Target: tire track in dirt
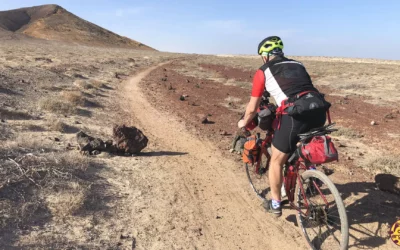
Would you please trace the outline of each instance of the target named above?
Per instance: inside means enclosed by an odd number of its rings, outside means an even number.
[[[297,249],[306,248],[298,228],[283,219],[287,214],[277,220],[265,213],[257,199],[249,193],[244,171],[242,175],[235,174],[232,169],[239,164],[230,159],[224,159],[220,151],[211,142],[199,140],[185,130],[184,125],[180,123],[170,114],[162,113],[151,105],[144,96],[139,85],[140,81],[152,71],[165,64],[164,63],[148,69],[131,78],[124,87],[124,100],[125,104],[139,123],[141,128],[164,152],[180,152],[185,154],[178,157],[163,157],[164,162],[160,164],[160,159],[148,160],[149,164],[159,164],[161,168],[171,171],[176,178],[177,184],[167,186],[163,189],[163,181],[158,183],[161,187],[156,188],[161,192],[165,192],[165,195],[178,194],[182,200],[187,206],[180,207],[175,213],[191,214],[191,221],[199,222],[199,237],[192,239],[192,248],[197,249]],[[177,243],[187,236],[183,231],[181,235],[174,234],[175,239],[169,239]],[[172,187],[186,187],[171,191]],[[157,208],[153,208],[152,213],[158,213]],[[171,204],[171,209],[178,209]],[[184,248],[189,246],[178,246]]]

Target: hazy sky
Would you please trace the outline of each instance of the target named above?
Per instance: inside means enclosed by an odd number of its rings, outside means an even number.
[[[58,4],[77,15],[85,19],[117,33],[139,41],[162,51],[193,53],[224,54],[256,54],[258,43],[268,35],[280,35],[285,43],[285,53],[291,55],[365,57],[369,58],[400,59],[400,0],[345,0],[326,1],[322,0],[281,0],[277,1],[212,0],[195,1],[191,0],[73,0],[53,0],[51,3]],[[31,6],[49,3],[41,0],[0,0],[0,10]]]

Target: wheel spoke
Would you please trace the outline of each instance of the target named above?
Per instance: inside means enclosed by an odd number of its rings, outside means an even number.
[[[341,248],[343,244],[348,242],[348,231],[342,232],[343,226],[342,224],[345,223],[347,229],[347,221],[342,221],[343,206],[338,208],[338,201],[342,202],[341,198],[336,189],[329,179],[320,172],[307,172],[302,177],[303,183],[299,185],[296,190],[296,200],[300,210],[303,211],[308,210],[308,214],[304,217],[300,212],[298,215],[299,226],[303,227],[303,232],[307,240],[314,248],[321,249],[330,249],[338,243]],[[302,192],[299,190],[301,185],[304,190],[304,198]]]

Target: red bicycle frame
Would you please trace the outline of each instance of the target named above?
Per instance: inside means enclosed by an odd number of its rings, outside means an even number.
[[[309,170],[312,165],[308,165],[299,158],[295,163],[296,164],[290,165],[288,161],[285,165],[284,174],[284,178],[285,190],[291,207],[299,212],[305,216],[310,212],[309,204],[307,198],[303,185],[300,185],[300,191],[305,203],[307,210],[305,213],[294,203],[296,185],[298,181],[298,183],[302,183],[301,175],[298,172],[303,171]],[[261,143],[261,151],[258,157],[254,171],[258,174],[261,167],[261,158],[263,153],[267,158],[265,167],[266,171],[268,171],[271,159],[271,156],[268,150],[269,145],[272,143],[273,133],[268,132],[265,138]],[[313,180],[312,182],[315,188],[321,196],[326,204],[327,208],[329,208],[329,204],[320,189],[316,182]]]

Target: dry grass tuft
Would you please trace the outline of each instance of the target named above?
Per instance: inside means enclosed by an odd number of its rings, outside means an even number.
[[[387,173],[392,174],[396,176],[400,176],[400,156],[388,156],[386,157],[382,157],[374,158],[370,160],[363,166],[367,169],[372,172],[379,173],[384,172],[382,173]]]
[[[12,138],[13,134],[13,132],[10,127],[6,124],[0,123],[0,141],[2,140],[6,140]]]
[[[3,119],[8,120],[6,119],[13,120],[26,120],[33,119],[33,117],[29,114],[25,112],[18,111],[1,108],[0,109],[0,119]]]
[[[68,125],[61,121],[57,120],[50,120],[48,124],[48,126],[51,131],[55,131],[59,132],[64,133],[67,131],[68,127]]]
[[[74,85],[78,87],[79,88],[86,89],[84,90],[94,89],[95,87],[87,80],[76,80],[74,83]]]
[[[107,84],[106,86],[105,83],[101,81],[97,80],[90,80],[90,84],[96,88],[107,88]]]
[[[79,129],[75,127],[69,125],[61,121],[56,119],[49,120],[47,125],[49,130],[54,131],[60,132],[63,133],[75,133],[79,131]]]
[[[71,103],[64,101],[62,101],[55,97],[51,97],[40,100],[39,105],[40,109],[52,112],[58,114],[72,115],[77,113],[77,107]]]
[[[68,102],[74,105],[79,106],[83,106],[85,103],[85,99],[82,93],[83,92],[77,91],[63,91],[62,94],[63,98]]]
[[[46,131],[46,129],[41,126],[32,124],[29,125],[27,125],[24,129],[26,130],[24,131],[40,132]]]
[[[55,193],[47,195],[45,198],[47,204],[53,216],[58,219],[62,219],[68,216],[72,215],[81,208],[84,204],[86,196],[87,187],[82,186],[79,182],[69,182],[68,185],[68,189],[61,190]]]
[[[342,136],[348,138],[354,139],[355,138],[360,138],[364,136],[360,133],[350,128],[340,127],[338,127],[338,131],[336,131],[333,133],[331,134],[334,136]]]

